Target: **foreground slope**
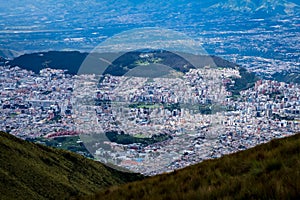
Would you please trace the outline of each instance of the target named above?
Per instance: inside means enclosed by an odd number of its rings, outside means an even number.
[[[94,196],[87,197],[87,199],[170,199],[268,199],[300,199],[300,134],[287,138],[274,140],[270,142],[245,151],[225,156],[219,159],[205,161],[199,164],[182,169],[169,174],[165,174],[153,177],[143,180],[104,190],[100,193]]]
[[[90,160],[76,154],[39,145],[21,140],[11,135],[1,132],[0,133],[0,199],[67,199],[73,196],[78,196],[90,194],[109,186],[121,184],[130,181],[141,179],[141,175],[119,172],[103,165],[101,163]]]

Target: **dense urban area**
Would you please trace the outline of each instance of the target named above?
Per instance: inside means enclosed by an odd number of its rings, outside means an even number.
[[[279,82],[268,80],[258,80],[253,87],[240,92],[240,95],[234,95],[226,89],[234,84],[234,78],[240,78],[239,70],[226,68],[210,68],[190,69],[186,74],[173,70],[169,76],[152,78],[142,77],[83,74],[83,75],[70,75],[65,71],[46,68],[38,74],[18,67],[0,66],[1,106],[1,119],[0,129],[24,139],[49,139],[70,136],[80,136],[76,143],[84,144],[93,156],[100,161],[117,165],[133,171],[149,175],[154,175],[184,167],[207,159],[219,157],[223,155],[250,148],[258,144],[293,134],[300,130],[300,88],[298,84]]]

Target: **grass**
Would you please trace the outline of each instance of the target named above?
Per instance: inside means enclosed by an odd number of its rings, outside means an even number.
[[[172,139],[172,137],[166,134],[154,135],[150,137],[144,137],[144,138],[132,136],[131,135],[122,133],[120,135],[119,133],[114,131],[109,131],[111,132],[106,132],[105,134],[110,141],[113,142],[120,144],[130,144],[139,143],[147,146],[153,144],[167,140]]]
[[[27,139],[25,140],[30,141],[36,143],[43,144],[50,147],[54,147],[74,152],[78,154],[84,155],[84,156],[89,158],[93,158],[93,155],[91,155],[84,145],[83,142],[80,142],[81,140],[79,136],[61,136],[59,137],[54,138],[50,138],[40,137],[31,139]]]
[[[69,198],[92,194],[102,189],[132,181],[142,179],[142,175],[120,172],[95,161],[91,160],[79,155],[64,150],[56,149],[33,143],[21,140],[13,136],[6,133],[0,132],[0,200],[9,199],[69,199]]]
[[[221,158],[207,161],[170,173],[146,178],[136,174],[120,172],[112,169],[102,164],[67,151],[51,148],[21,140],[11,135],[0,132],[0,199],[80,199],[170,199],[174,200],[181,199],[300,199],[300,134],[282,139],[277,139],[267,143],[248,150],[225,156]]]
[[[85,197],[85,199],[153,199],[157,200],[164,199],[170,199],[174,200],[181,199],[300,199],[300,134],[282,139],[277,139],[267,143],[248,150],[225,156],[218,159],[205,161],[199,164],[195,165],[170,173],[147,178],[143,180],[105,189],[95,195]]]

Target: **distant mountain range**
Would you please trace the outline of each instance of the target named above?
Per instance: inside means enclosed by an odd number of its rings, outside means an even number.
[[[244,31],[258,27],[269,31],[273,31],[273,26],[280,25],[279,30],[298,29],[297,20],[291,21],[299,17],[300,9],[299,0],[189,0],[165,1],[155,0],[151,1],[139,0],[133,0],[111,1],[106,0],[100,1],[51,0],[47,1],[43,0],[39,1],[35,0],[31,1],[27,0],[21,1],[12,0],[0,6],[0,10],[4,17],[0,19],[1,36],[0,41],[0,49],[12,49],[23,53],[50,50],[69,50],[79,49],[83,51],[90,51],[99,44],[106,38],[110,38],[116,34],[136,28],[149,27],[159,27],[179,31],[188,35],[196,39],[202,38],[209,39],[209,33],[228,31]],[[214,52],[215,48],[223,47],[218,44],[209,44],[206,39],[203,44],[208,52]],[[224,52],[230,54],[233,52],[241,54],[245,54],[249,52],[242,49],[228,49],[228,46],[224,46]],[[246,42],[248,37],[241,33],[240,36],[246,39],[246,41],[238,40],[231,43],[240,43],[246,46],[251,44]],[[258,21],[249,21],[253,19],[265,19],[265,23]],[[270,48],[275,49],[278,43],[274,41]],[[282,48],[289,52],[288,46],[282,45]],[[224,37],[224,35],[216,33],[216,37]],[[285,23],[284,19],[291,22]],[[274,54],[279,55],[278,50]],[[258,49],[253,52],[261,51]],[[21,22],[17,19],[22,19]]]
[[[296,14],[300,9],[300,5],[298,0],[196,0],[190,1],[184,0],[180,0],[175,3],[180,7],[186,5],[186,6],[191,5],[196,9],[200,9],[203,11],[209,11],[218,15],[223,13],[227,11],[234,12],[253,14],[259,14],[257,13],[270,15],[285,14],[289,15]],[[142,5],[146,2],[134,0],[128,0],[135,5]],[[154,0],[154,4],[162,6],[169,3],[167,3],[155,0]],[[175,2],[170,2],[171,4]]]
[[[217,12],[232,11],[246,13],[255,13],[278,14],[292,14],[296,13],[300,9],[298,0],[194,0],[190,1],[184,0],[179,0],[174,4],[183,5],[187,5],[192,4],[194,8],[199,8],[213,11]],[[148,4],[141,0],[128,0],[128,5],[133,4],[132,6],[137,5]],[[166,4],[160,1],[154,0],[153,2],[157,5]],[[174,3],[173,1],[169,3]]]
[[[299,1],[295,0],[227,0],[223,1],[217,0],[213,0],[211,1],[207,1],[211,3],[206,4],[207,8],[216,11],[216,10],[223,11],[233,11],[245,13],[267,14],[294,14],[300,11]]]
[[[0,60],[1,58],[1,57],[7,59],[12,59],[21,55],[23,54],[20,53],[12,50],[0,49]]]
[[[68,199],[84,195],[92,194],[102,189],[136,180],[143,179],[143,176],[137,174],[121,172],[108,167],[98,162],[91,160],[79,155],[64,150],[60,150],[29,142],[24,141],[6,133],[0,132],[0,200],[23,199],[40,199]]]

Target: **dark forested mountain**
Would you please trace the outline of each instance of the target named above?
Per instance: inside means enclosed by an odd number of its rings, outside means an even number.
[[[9,64],[12,66],[18,66],[25,69],[30,70],[38,74],[40,70],[45,68],[49,68],[58,69],[68,70],[68,73],[73,74],[77,74],[77,72],[82,62],[83,62],[87,55],[87,53],[81,53],[77,51],[68,51],[64,52],[58,51],[48,51],[50,52],[40,53],[24,54],[10,61]]]
[[[89,54],[88,62],[96,66],[95,68],[107,67],[106,72],[113,75],[118,75],[117,72],[120,67],[124,68],[127,67],[127,71],[137,66],[137,61],[143,61],[139,55],[146,52],[137,50],[135,51],[124,53],[90,53],[92,54],[77,52],[79,51],[53,51],[37,53],[25,54],[15,58],[7,63],[12,66],[17,66],[38,73],[41,69],[48,68],[67,70],[68,73],[73,74],[77,74],[80,67]],[[153,59],[160,59],[159,63],[180,71],[187,72],[181,67],[188,64],[188,68],[195,68],[207,66],[222,67],[228,67],[233,68],[238,66],[233,63],[216,56],[200,55],[195,55],[187,53],[163,51],[159,50],[152,50]],[[103,63],[103,60],[107,60],[111,62],[111,64]],[[102,72],[100,69],[98,73]],[[97,71],[93,72],[97,74]]]
[[[230,90],[234,93],[238,93],[240,90],[250,88],[257,79],[254,73],[250,73],[243,68],[233,63],[216,56],[202,55],[196,55],[187,53],[175,52],[171,52],[163,50],[151,50],[151,57],[147,58],[143,58],[139,55],[145,54],[145,50],[141,50],[124,53],[93,53],[89,54],[76,51],[67,52],[55,51],[40,53],[25,54],[10,61],[9,65],[14,66],[18,66],[25,69],[31,70],[37,73],[44,68],[50,68],[67,70],[67,72],[71,74],[84,73],[107,74],[118,76],[122,76],[139,65],[139,63],[152,63],[151,67],[155,70],[164,66],[184,73],[188,71],[188,69],[199,68],[207,66],[226,68],[235,68],[239,69],[241,75],[241,79],[236,79],[236,85]],[[88,66],[80,68],[82,65]],[[163,71],[159,70],[160,74]]]

